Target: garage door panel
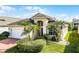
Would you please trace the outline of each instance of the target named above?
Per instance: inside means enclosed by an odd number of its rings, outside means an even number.
[[[11,37],[16,38],[20,38],[22,33],[23,33],[24,29],[25,28],[12,28],[11,33]]]

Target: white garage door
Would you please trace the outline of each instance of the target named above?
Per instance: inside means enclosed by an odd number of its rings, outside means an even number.
[[[24,29],[23,27],[12,27],[11,30],[11,35],[10,33],[11,36],[9,37],[16,38],[21,38],[21,34],[23,33]]]
[[[0,34],[5,31],[8,31],[9,33],[9,31],[8,27],[0,27]]]

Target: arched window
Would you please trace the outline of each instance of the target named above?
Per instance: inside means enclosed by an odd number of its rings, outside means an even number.
[[[38,21],[37,23],[39,26],[43,26],[43,22],[42,21]]]

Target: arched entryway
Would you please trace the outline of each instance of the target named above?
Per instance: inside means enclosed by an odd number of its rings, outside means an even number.
[[[43,21],[37,21],[38,26],[40,27],[39,34],[40,36],[43,35]]]

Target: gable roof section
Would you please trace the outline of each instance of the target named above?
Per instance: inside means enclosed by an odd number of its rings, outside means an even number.
[[[53,17],[40,13],[38,13],[36,14],[30,18],[34,20],[35,19],[39,19],[40,18],[45,19],[46,18],[50,21],[52,21],[50,22],[57,20],[55,19],[57,18]]]
[[[53,18],[49,16],[41,13],[38,13],[33,16],[30,18]]]

